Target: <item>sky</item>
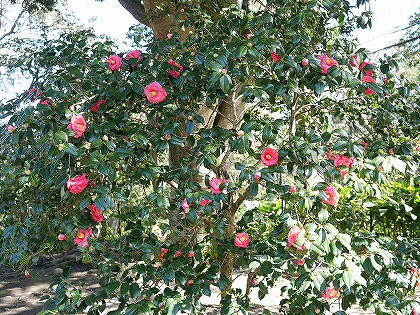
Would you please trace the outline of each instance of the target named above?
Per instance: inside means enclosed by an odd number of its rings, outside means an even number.
[[[370,0],[371,9],[374,13],[373,29],[360,30],[356,34],[362,46],[368,49],[372,52],[395,43],[404,35],[404,31],[395,31],[408,25],[408,20],[410,16],[420,8],[420,0]],[[94,0],[68,0],[68,4],[70,8],[74,13],[86,25],[92,26],[98,34],[106,34],[121,42],[130,26],[139,23],[119,4],[118,0],[106,0],[102,2],[98,2]]]

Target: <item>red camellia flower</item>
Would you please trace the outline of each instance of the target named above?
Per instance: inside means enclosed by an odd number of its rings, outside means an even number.
[[[420,315],[420,308],[413,308],[412,311],[412,315]]]
[[[71,178],[68,180],[66,185],[68,190],[73,194],[77,194],[83,191],[87,186],[89,182],[90,181],[86,178],[86,174],[83,173],[82,175],[78,175],[75,177]]]
[[[249,245],[250,239],[248,235],[244,232],[239,232],[241,233],[237,233],[234,238],[234,245],[241,248],[245,248]]]
[[[90,106],[90,110],[91,112],[95,112],[95,113],[99,111],[101,105],[105,103],[105,100],[101,99],[99,99],[95,105]]]
[[[309,62],[310,61],[306,58],[304,58],[303,60],[302,58],[301,65],[304,67],[308,66]]]
[[[83,134],[87,127],[86,121],[85,120],[82,115],[73,115],[67,128],[68,129],[72,130],[75,134],[74,138],[80,138]]]
[[[51,106],[53,102],[51,99],[48,98],[40,101],[39,100],[39,104],[45,105],[47,106]]]
[[[327,199],[321,201],[324,202],[326,204],[333,206],[337,205],[340,197],[336,189],[332,186],[327,186],[323,191],[327,197]]]
[[[352,67],[356,67],[358,66],[358,62],[357,57],[354,53],[350,58],[349,63]]]
[[[164,248],[162,248],[161,251],[160,255],[160,259],[163,263],[165,259],[164,260],[164,256],[168,251],[168,249]]]
[[[347,167],[349,170],[355,162],[354,158],[352,157],[350,158],[346,156],[342,155],[337,155],[334,160],[334,165],[339,168],[338,169],[341,173],[341,177],[344,177],[345,174],[347,174],[347,170],[345,170],[339,167],[339,166],[343,167]]]
[[[337,296],[339,292],[339,288],[338,290],[333,287],[329,286],[331,287],[326,287],[326,292],[324,293],[323,291],[321,294],[325,299],[329,299],[333,298]]]
[[[139,50],[133,50],[129,52],[128,52],[125,57],[126,60],[132,59],[133,58],[137,60],[137,62],[141,62],[142,58],[142,57]],[[134,65],[138,65],[137,63]]]
[[[297,190],[298,189],[294,186],[290,186],[289,188],[289,192],[291,193],[295,193]]]
[[[277,52],[272,52],[271,55],[272,59],[274,63],[279,61],[282,59],[275,53]]]
[[[74,241],[78,246],[84,247],[88,247],[89,244],[88,243],[87,239],[90,235],[92,238],[94,237],[91,227],[88,227],[87,231],[80,228],[79,228],[75,238]]]
[[[253,176],[255,180],[259,180],[260,179],[262,175],[260,171],[256,171],[258,172],[255,172]]]
[[[122,64],[122,58],[114,54],[110,56],[104,61],[108,63],[110,70],[114,71],[118,71]]]
[[[373,73],[373,71],[369,69],[366,68],[371,67],[372,64],[370,62],[364,61],[359,65],[359,70],[363,71],[365,74],[365,76],[371,76]]]
[[[305,264],[305,260],[303,259],[298,259],[297,261],[296,259],[296,264],[299,266],[301,266]]]
[[[325,54],[316,57],[320,60],[320,64],[322,71],[323,74],[327,74],[329,68],[333,66],[338,66],[338,62],[333,58],[328,57],[327,54]]]
[[[211,200],[208,200],[204,198],[202,198],[200,204],[200,206],[205,206],[209,204],[210,202],[211,204]]]
[[[30,274],[28,270],[25,270],[24,274],[25,276],[25,278],[29,278],[30,276]]]
[[[253,286],[257,286],[259,283],[258,279],[257,278],[253,278],[251,282],[251,283]]]
[[[88,205],[89,210],[90,208],[92,218],[95,222],[99,222],[103,221],[104,217],[101,210],[98,209],[95,203],[90,204],[92,205]]]
[[[183,68],[180,64],[176,63],[173,59],[170,59],[168,62],[168,64],[175,67],[179,69],[179,71],[171,70],[173,69],[168,69],[169,74],[173,77],[176,78],[180,76],[181,72],[183,72]]]
[[[5,128],[9,133],[13,133],[15,129],[15,127],[13,125],[7,124]]]
[[[181,252],[180,251],[176,251],[174,255],[176,257],[180,257],[181,256]]]
[[[194,256],[194,251],[189,251],[187,256],[189,257],[187,258],[193,258]]]
[[[229,183],[228,180],[217,178],[213,178],[209,180],[210,185],[210,189],[213,194],[221,194],[219,193],[227,194],[227,188],[225,187],[222,192],[220,185],[224,183],[228,184]]]
[[[365,76],[361,79],[361,82],[368,82],[375,83],[376,85],[376,80],[371,77],[367,75]],[[374,93],[372,89],[368,88],[364,93],[364,94],[369,95],[373,94]]]
[[[264,165],[269,166],[271,166],[277,163],[278,159],[278,155],[277,151],[271,148],[265,148],[262,152],[261,157],[261,161]]]
[[[65,241],[67,237],[66,236],[65,234],[59,234],[57,238],[59,239],[57,240],[64,241]]]
[[[153,103],[151,104],[158,103],[164,101],[167,95],[166,91],[163,88],[159,83],[155,81],[145,87],[144,92],[149,103]]]
[[[298,250],[302,250],[306,249],[305,245],[304,244],[306,240],[305,237],[306,232],[304,228],[300,226],[292,226],[288,234],[288,248],[292,247],[292,246],[296,248]]]

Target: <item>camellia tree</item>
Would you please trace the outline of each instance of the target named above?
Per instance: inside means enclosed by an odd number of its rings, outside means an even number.
[[[112,42],[97,40],[85,30],[50,41],[24,66],[46,70],[28,90],[24,102],[12,100],[2,106],[2,117],[9,119],[1,135],[1,263],[31,268],[43,253],[77,247],[80,260],[97,268],[100,288],[91,292],[70,280],[71,268],[64,268],[63,274],[52,278],[55,295],[47,298],[43,314],[143,314],[207,313],[199,299],[217,287],[221,290],[220,314],[247,313],[250,290],[257,290],[261,299],[278,280],[285,279],[279,309],[282,314],[324,314],[335,300],[340,302],[336,315],[345,314],[353,303],[379,314],[419,314],[414,295],[419,279],[420,250],[418,237],[419,193],[419,108],[418,87],[398,75],[398,55],[387,57],[378,64],[369,63],[366,51],[356,49],[345,37],[356,24],[367,26],[366,15],[354,18],[348,1],[285,1],[254,3],[184,2],[145,10],[156,36],[143,52],[135,48],[128,52],[112,51]],[[247,288],[232,288],[232,271],[235,264],[248,278]],[[170,23],[158,23],[171,15]]]

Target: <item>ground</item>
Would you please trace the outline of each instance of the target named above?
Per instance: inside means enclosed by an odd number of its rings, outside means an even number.
[[[97,272],[88,265],[76,263],[76,258],[77,252],[67,255],[55,254],[41,260],[39,265],[32,270],[30,275],[27,279],[23,271],[16,271],[6,268],[0,268],[0,309],[1,315],[34,315],[42,310],[43,303],[40,299],[44,296],[53,294],[54,290],[49,289],[50,277],[56,274],[62,274],[62,267],[72,264],[72,278],[77,279],[85,278],[91,280],[91,289],[95,290],[94,279]],[[258,298],[256,289],[252,290],[250,295],[251,299],[251,305],[249,314],[261,314],[264,308],[270,310],[273,315],[279,315],[278,308],[280,298],[280,290],[281,284],[279,284],[270,290],[268,295],[261,301]],[[220,300],[219,290],[214,289],[211,297],[202,297],[202,303],[208,307],[208,312],[214,314],[218,314],[218,304]],[[245,289],[246,283],[246,277],[235,273],[235,280],[233,286]],[[347,314],[355,315],[366,314],[373,314],[373,312],[365,311],[355,306],[352,310],[347,310]],[[338,303],[333,303],[332,308],[332,312],[338,310]],[[416,298],[420,298],[419,290]]]

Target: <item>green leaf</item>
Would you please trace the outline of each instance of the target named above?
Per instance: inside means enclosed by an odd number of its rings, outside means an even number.
[[[69,141],[68,140],[68,136],[64,131],[60,130],[61,131],[57,131],[54,136],[57,141],[61,143]]]
[[[188,120],[186,124],[185,129],[186,134],[191,134],[193,132],[194,128],[194,122],[192,120]]]
[[[70,154],[75,156],[78,155],[78,148],[74,145],[71,143],[64,143],[63,148],[66,153]]]
[[[323,93],[325,86],[326,85],[322,82],[318,82],[314,84],[314,91],[317,95],[321,95]]]
[[[258,190],[259,186],[258,183],[251,183],[249,186],[249,196],[252,198],[258,195]]]
[[[345,270],[342,275],[342,277],[344,284],[348,287],[346,288],[351,289],[351,287],[354,283],[354,279],[353,274],[350,270]]]
[[[225,74],[224,74],[219,78],[219,82],[221,90],[226,93],[230,89],[230,85],[232,81],[229,75]]]

